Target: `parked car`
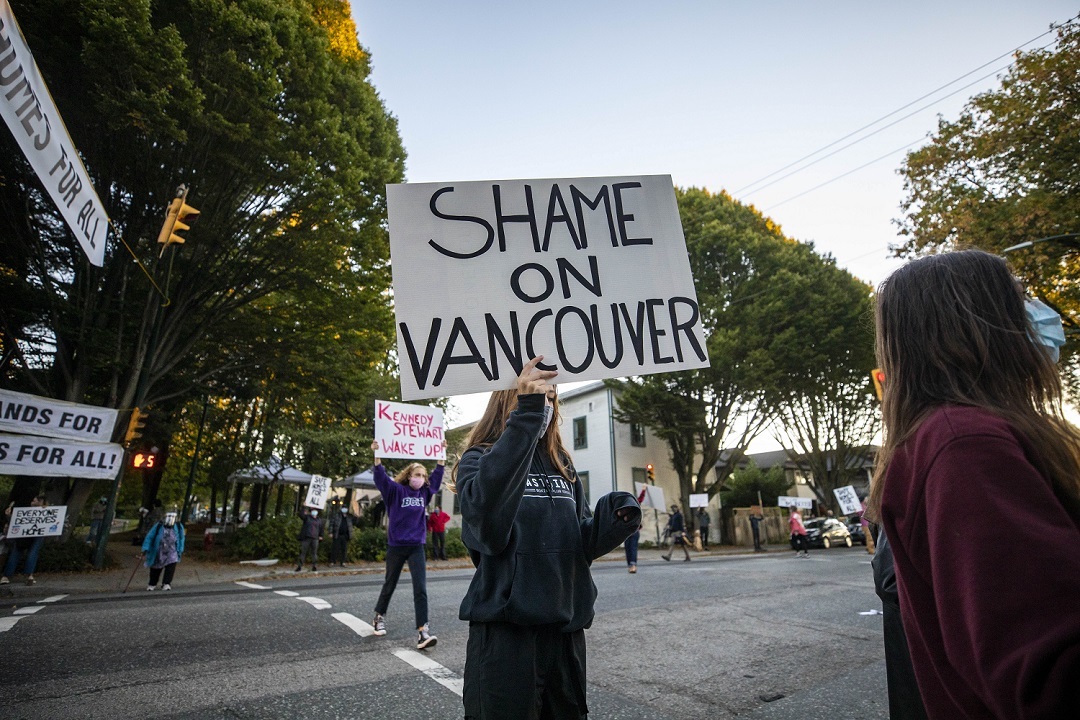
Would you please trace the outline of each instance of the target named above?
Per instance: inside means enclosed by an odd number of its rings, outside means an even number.
[[[845,525],[835,518],[820,518],[807,521],[804,525],[807,531],[807,542],[812,547],[829,548],[833,546],[844,545],[850,547],[854,544],[850,533]]]
[[[847,528],[853,542],[857,544],[866,545],[866,536],[861,521],[858,517],[850,518],[847,524]]]

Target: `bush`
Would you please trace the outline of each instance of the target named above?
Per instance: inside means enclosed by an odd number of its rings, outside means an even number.
[[[36,572],[77,572],[86,570],[92,567],[92,546],[77,538],[72,537],[62,542],[55,539],[46,539],[40,551]],[[112,565],[110,556],[106,552],[106,566]]]
[[[253,522],[228,534],[228,554],[234,558],[247,559],[276,558],[288,562],[299,556],[299,543],[298,538],[302,523],[298,516],[287,517],[267,518]],[[327,543],[320,543],[320,555],[325,556],[328,552]]]
[[[461,539],[461,528],[449,528],[446,533],[445,543],[446,549],[446,554],[448,558],[460,558],[468,556],[468,551]]]
[[[347,552],[348,560],[385,561],[387,548],[387,534],[382,528],[366,528],[364,529],[354,529]]]

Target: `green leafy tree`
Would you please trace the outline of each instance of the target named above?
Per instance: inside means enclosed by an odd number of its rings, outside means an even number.
[[[1078,89],[1080,85],[1080,24],[1073,21],[1058,27],[1055,47],[1019,53],[997,88],[974,97],[955,120],[941,119],[929,144],[909,154],[900,170],[906,191],[899,226],[906,240],[895,249],[899,256],[914,256],[967,245],[997,252],[1024,242],[1080,232],[1080,125],[1077,121]],[[1028,288],[1063,310],[1072,332],[1064,353],[1075,382],[1078,363],[1073,347],[1080,311],[1080,285],[1076,280],[1080,266],[1080,241],[1073,237],[1060,242],[1043,242],[1007,255]]]
[[[722,502],[727,507],[747,507],[759,504],[759,495],[763,507],[776,505],[778,498],[787,494],[790,484],[781,464],[765,469],[760,468],[752,461],[745,466],[734,470],[725,483],[720,493]]]
[[[403,178],[404,154],[395,123],[370,83],[367,56],[356,40],[346,1],[334,0],[124,2],[120,0],[14,0],[12,7],[105,207],[130,250],[113,234],[101,269],[89,265],[7,132],[0,141],[0,299],[0,337],[5,385],[48,396],[120,408],[155,406],[172,414],[209,389],[219,398],[257,397],[260,384],[272,386],[283,358],[293,359],[293,375],[326,378],[297,386],[295,395],[320,412],[362,404],[359,396],[380,384],[366,374],[388,375],[390,301],[384,187]],[[185,245],[169,247],[161,258],[156,240],[165,206],[180,181],[190,185],[189,203],[202,212]],[[300,361],[301,331],[274,339],[275,321],[303,322],[318,317],[317,338]],[[342,320],[348,350],[327,354],[336,320]],[[76,515],[91,484],[79,481],[65,493]],[[343,372],[345,354],[354,353],[356,372]],[[330,452],[309,441],[307,452]]]

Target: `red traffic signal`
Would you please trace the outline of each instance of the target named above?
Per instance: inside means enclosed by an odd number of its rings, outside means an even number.
[[[880,368],[872,370],[871,375],[877,396],[880,402],[882,400],[883,390],[885,382],[885,374]]]
[[[140,469],[147,470],[156,467],[157,461],[157,454],[150,452],[137,452],[132,455],[132,467],[135,469]]]
[[[647,479],[649,483],[655,483],[655,478],[654,467],[651,463],[646,466],[647,475]]]

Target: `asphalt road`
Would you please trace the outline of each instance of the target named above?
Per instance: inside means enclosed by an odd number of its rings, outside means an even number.
[[[472,575],[471,569],[428,572],[431,627],[440,640],[432,651],[416,653],[409,576],[404,573],[388,612],[386,637],[367,635],[381,576],[300,577],[250,587],[233,583],[190,590],[103,596],[68,596],[55,601],[12,606],[0,621],[0,718],[407,718],[459,718],[467,625],[457,619],[457,608]],[[857,717],[868,720],[887,717],[880,614],[859,614],[880,608],[864,549],[816,550],[809,560],[794,559],[790,553],[696,558],[690,563],[647,561],[631,576],[619,562],[598,562],[593,569],[599,593],[595,623],[588,632],[590,717],[646,720],[676,717],[717,718],[798,718]]]

